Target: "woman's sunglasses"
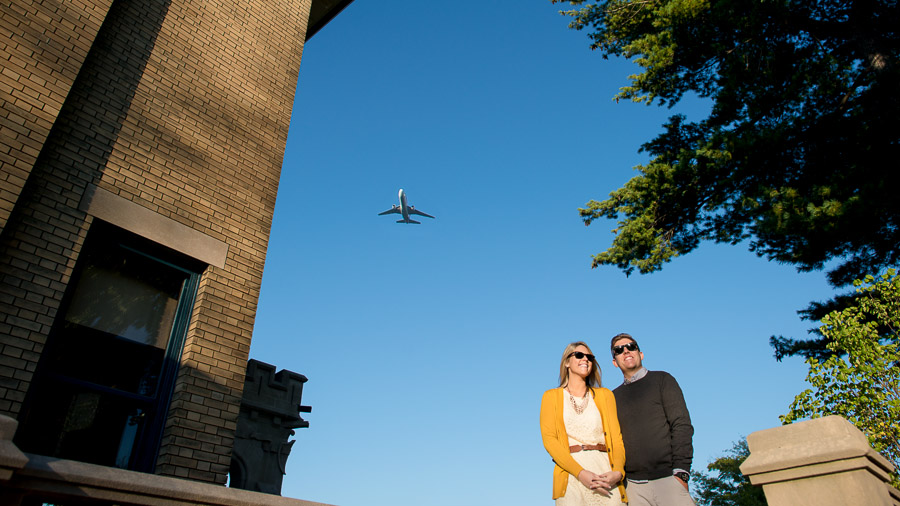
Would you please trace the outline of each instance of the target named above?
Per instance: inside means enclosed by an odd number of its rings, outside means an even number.
[[[576,359],[582,359],[586,357],[593,362],[595,359],[594,355],[585,353],[578,351],[569,354],[567,358],[571,357],[574,355]]]
[[[640,351],[638,346],[636,342],[632,342],[622,345],[614,346],[613,350],[615,356],[622,354],[626,349],[629,351]]]

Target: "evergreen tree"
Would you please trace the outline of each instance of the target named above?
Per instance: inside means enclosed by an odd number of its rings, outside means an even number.
[[[748,478],[741,473],[740,466],[749,456],[749,451],[746,440],[742,438],[724,455],[708,465],[708,470],[716,474],[698,472],[692,477],[694,496],[697,503],[702,506],[768,506],[762,487],[752,485]]]
[[[652,159],[637,168],[638,174],[604,200],[591,200],[580,212],[586,226],[601,218],[617,220],[613,246],[593,257],[593,266],[614,265],[626,272],[652,273],[677,256],[689,253],[704,240],[736,244],[746,241],[752,251],[771,260],[795,265],[799,271],[820,270],[830,261],[829,281],[836,287],[848,286],[852,281],[900,261],[900,200],[894,195],[900,184],[900,92],[900,11],[897,0],[609,0],[595,2],[573,0],[574,8],[563,13],[572,17],[570,28],[589,31],[592,46],[604,57],[619,56],[631,59],[641,68],[615,98],[673,107],[689,92],[712,100],[710,116],[695,123],[678,114],[670,117],[662,133],[642,146]],[[773,337],[777,357],[798,353],[808,356],[828,356],[824,340],[807,343]],[[814,319],[841,305],[840,300],[808,309],[805,315]]]

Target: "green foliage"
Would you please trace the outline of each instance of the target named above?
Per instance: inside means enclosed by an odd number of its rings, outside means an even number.
[[[741,473],[740,466],[750,455],[746,440],[742,438],[723,456],[717,459],[708,465],[708,470],[716,474],[709,474],[702,472],[697,473],[692,476],[693,490],[696,502],[702,506],[766,506],[767,502],[762,488],[751,484],[748,478]]]
[[[820,332],[829,339],[828,348],[836,353],[823,362],[814,358],[806,360],[810,368],[807,381],[812,387],[797,396],[790,407],[790,412],[780,418],[786,424],[804,418],[814,418],[833,414],[843,416],[865,433],[874,449],[900,467],[900,359],[900,277],[892,269],[877,280],[872,276],[867,276],[864,282],[855,281],[858,297],[853,305],[825,316]],[[900,476],[895,468],[894,486],[900,485]]]
[[[579,210],[586,226],[601,218],[617,220],[613,245],[593,258],[593,266],[614,265],[626,272],[651,273],[707,240],[735,244],[747,241],[750,250],[771,260],[795,265],[800,271],[821,270],[828,261],[836,262],[828,274],[832,285],[843,286],[864,275],[898,263],[900,255],[900,200],[895,195],[900,179],[896,166],[900,157],[900,65],[900,9],[894,0],[611,0],[593,2],[574,0],[572,9],[562,12],[572,18],[570,28],[588,31],[592,47],[603,55],[630,58],[640,69],[614,98],[673,107],[688,93],[711,99],[713,106],[708,118],[693,123],[676,114],[664,125],[664,131],[641,148],[652,156],[649,163],[636,167],[638,174],[603,201],[592,200]]]
[[[806,358],[815,358],[819,360],[824,360],[835,354],[832,350],[827,349],[828,340],[820,333],[818,328],[809,329],[809,333],[816,337],[805,340],[799,340],[776,336],[770,337],[770,344],[775,351],[776,360],[781,361],[784,357],[800,355]],[[838,295],[825,302],[812,302],[807,309],[798,311],[802,320],[821,321],[823,317],[834,311],[839,311],[855,303],[856,293]]]

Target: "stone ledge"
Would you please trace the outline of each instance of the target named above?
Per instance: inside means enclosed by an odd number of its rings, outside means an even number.
[[[227,257],[228,245],[224,242],[209,236],[108,191],[91,185],[83,196],[79,209],[93,216],[206,263],[224,269]]]
[[[817,464],[813,464],[759,473],[750,475],[752,484],[757,485],[815,477],[854,471],[865,471],[873,474],[883,481],[890,482],[890,474],[877,466],[872,466],[870,460],[864,457],[853,458]]]
[[[214,506],[331,506],[326,504],[231,488],[218,485],[144,473],[30,454],[19,451],[11,440],[17,421],[0,414],[0,485],[9,495],[44,494],[49,496],[121,503],[143,506],[193,506],[199,504]]]

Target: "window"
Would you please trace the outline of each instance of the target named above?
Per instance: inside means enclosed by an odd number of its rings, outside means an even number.
[[[147,472],[153,471],[183,344],[203,264],[117,228],[95,220],[50,335],[24,406],[16,441],[20,448],[27,452]]]

